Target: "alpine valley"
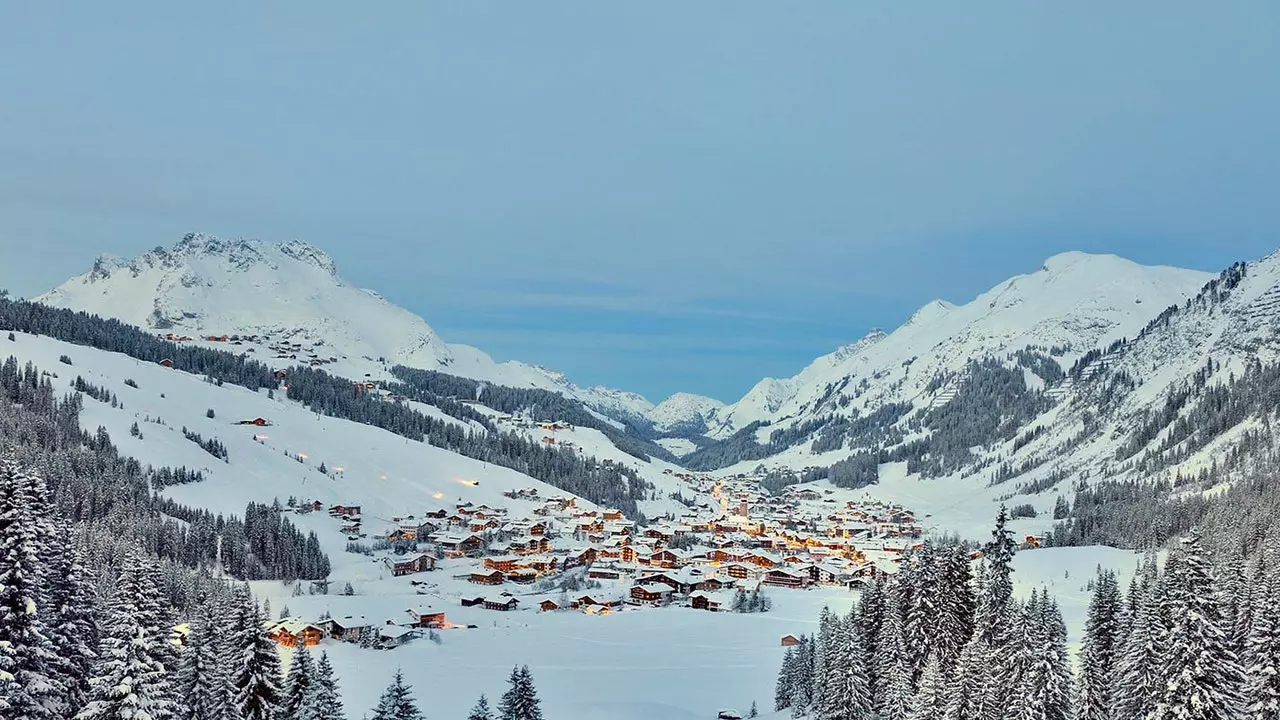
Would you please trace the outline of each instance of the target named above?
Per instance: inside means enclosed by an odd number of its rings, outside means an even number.
[[[0,687],[24,689],[0,700],[0,714],[97,720],[118,695],[178,705],[175,692],[125,678],[139,652],[165,668],[210,714],[182,717],[335,718],[331,708],[408,707],[411,683],[433,718],[490,717],[482,695],[502,696],[502,717],[640,720],[761,717],[1065,720],[1073,702],[1082,718],[1176,717],[1177,693],[1151,679],[1189,657],[1144,655],[1160,622],[1171,648],[1200,648],[1236,694],[1211,700],[1236,709],[1280,695],[1268,659],[1280,652],[1280,579],[1261,559],[1275,537],[1280,393],[1280,253],[1207,273],[1076,252],[1058,255],[962,304],[932,299],[892,332],[874,331],[783,379],[765,378],[735,403],[680,392],[655,404],[633,391],[576,385],[563,373],[447,342],[422,318],[344,280],[324,251],[296,240],[279,244],[193,234],[129,260],[101,256],[88,271],[31,300],[0,297],[0,541],[0,630],[27,633],[0,645]],[[38,652],[77,647],[78,607],[107,608],[102,661],[85,648],[42,685]],[[245,708],[281,689],[281,716]],[[271,684],[277,656],[291,667],[282,689]],[[1101,689],[1114,676],[1134,680],[1124,695]],[[1187,538],[1162,570],[1156,554]],[[1190,626],[1212,615],[1212,633]],[[1211,576],[1236,589],[1218,595]],[[257,598],[280,610],[265,616]]]

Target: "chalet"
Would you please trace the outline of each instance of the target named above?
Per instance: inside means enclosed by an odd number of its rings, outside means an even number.
[[[481,536],[473,534],[434,533],[428,538],[447,554],[455,556],[471,555],[477,553],[483,549],[485,542]]]
[[[619,521],[623,520],[623,515],[621,511],[616,509],[607,509],[603,511],[602,516],[603,520],[608,521]]]
[[[542,612],[547,612],[560,610],[561,606],[555,601],[550,599],[540,601],[539,606],[539,610]]]
[[[793,647],[800,644],[800,639],[793,635],[783,635],[779,644],[783,647]]]
[[[706,592],[698,591],[690,595],[690,608],[712,611],[719,611],[722,607],[722,603],[714,597]]]
[[[521,558],[517,556],[508,555],[488,557],[483,560],[483,567],[487,569],[500,571],[504,573],[510,572],[516,569],[519,565]]]
[[[776,568],[766,572],[762,581],[765,585],[793,588],[807,588],[812,582],[808,570],[796,570],[784,568]]]
[[[241,420],[236,423],[238,425],[248,425],[262,427],[268,426],[271,424],[265,418],[259,417]]]
[[[493,570],[488,572],[472,572],[468,578],[471,583],[486,585],[501,585],[505,579],[504,572]]]
[[[435,569],[435,558],[427,554],[418,554],[401,559],[388,557],[384,559],[384,563],[392,572],[394,577],[429,571]]]
[[[571,551],[562,564],[565,570],[574,567],[590,565],[596,561],[598,557],[598,551],[594,548],[590,547]]]
[[[531,568],[519,568],[506,574],[506,579],[514,583],[523,584],[530,584],[536,581],[539,576],[538,572]]]
[[[633,604],[640,604],[659,605],[669,603],[673,591],[670,586],[660,583],[647,583],[633,586],[630,591],[630,599]]]
[[[390,649],[402,646],[418,636],[419,631],[414,628],[400,626],[392,624],[387,624],[378,628],[378,639],[375,646],[381,649]]]
[[[488,610],[505,611],[510,611],[516,609],[520,601],[514,597],[504,598],[505,599],[495,600],[485,599],[483,602],[483,607]]]
[[[351,642],[360,642],[373,627],[374,623],[364,616],[346,616],[339,618],[328,618],[316,624],[328,635],[336,639]]]
[[[620,579],[622,575],[621,571],[613,568],[597,567],[593,566],[588,572],[588,577],[594,579],[604,579],[615,580]]]
[[[428,606],[408,609],[404,612],[409,616],[410,620],[407,624],[413,627],[426,628],[436,628],[446,626],[446,613]]]
[[[575,609],[606,608],[618,607],[622,602],[614,597],[597,594],[595,595],[584,595],[571,601],[570,606]]]
[[[168,368],[173,368],[173,361],[167,358],[161,360],[158,364],[163,367]]]
[[[361,513],[361,506],[354,506],[334,505],[329,508],[329,515],[350,517],[360,515]]]
[[[324,630],[318,626],[293,617],[277,622],[269,627],[267,633],[268,638],[285,647],[296,647],[300,645],[311,647],[318,645],[324,636]]]
[[[753,567],[740,563],[734,563],[727,566],[725,569],[729,576],[732,578],[740,580],[746,579],[754,573]]]
[[[732,579],[726,578],[709,577],[699,582],[696,586],[697,590],[705,592],[714,592],[735,586],[736,582]]]
[[[744,558],[745,562],[765,568],[772,568],[781,564],[780,560],[777,556],[764,552],[752,552]]]

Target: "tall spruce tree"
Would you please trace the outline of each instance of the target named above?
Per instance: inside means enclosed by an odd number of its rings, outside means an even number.
[[[531,673],[527,665],[514,668],[510,677],[508,690],[503,694],[498,707],[500,720],[542,720],[543,716]]]
[[[40,559],[43,552],[39,507],[43,500],[34,496],[35,481],[19,468],[15,458],[9,456],[0,458],[0,709],[5,717],[45,720],[55,718],[64,702],[57,676],[57,658],[40,610],[42,569]]]
[[[924,664],[918,688],[908,704],[905,716],[906,720],[938,720],[944,716],[947,706],[948,687],[947,678],[937,652],[931,653]]]
[[[1080,656],[1075,708],[1077,720],[1112,720],[1111,688],[1116,678],[1120,615],[1122,603],[1115,573],[1099,569],[1094,580],[1094,588],[1088,611]]]
[[[274,643],[266,637],[262,612],[246,588],[240,594],[239,611],[237,615],[233,648],[236,654],[235,663],[230,669],[234,696],[234,707],[241,720],[276,720],[279,715],[281,699],[279,658]]]
[[[796,658],[795,646],[788,646],[784,654],[775,686],[775,710],[780,711],[790,707],[792,697]]]
[[[278,719],[283,720],[310,720],[311,710],[310,701],[314,698],[316,670],[309,651],[305,645],[299,645],[294,651],[284,683]]]
[[[404,683],[402,671],[398,669],[392,682],[384,692],[370,720],[422,720],[423,717],[417,706],[412,693],[412,687]]]
[[[322,652],[316,667],[316,674],[312,701],[310,705],[311,713],[310,720],[345,720],[345,713],[339,690],[338,680],[326,652]]]
[[[1161,657],[1159,636],[1163,631],[1159,608],[1159,600],[1155,593],[1155,577],[1144,573],[1144,579],[1131,581],[1125,613],[1125,632],[1116,662],[1116,674],[1109,691],[1112,718],[1119,720],[1130,718],[1147,718],[1154,710],[1160,690],[1159,668]]]
[[[885,720],[901,720],[905,713],[908,701],[913,693],[910,674],[911,668],[904,644],[903,629],[903,618],[899,603],[899,595],[891,584],[885,595],[885,610],[877,643],[877,655],[875,659],[879,684],[875,698],[875,707],[879,717]]]
[[[177,709],[169,670],[163,662],[170,654],[167,630],[155,626],[155,618],[150,607],[151,600],[158,592],[140,554],[135,552],[126,558],[108,608],[100,656],[95,665],[90,684],[89,701],[76,716],[77,720],[132,720],[139,717],[148,720],[166,720],[174,716]]]
[[[98,652],[99,637],[95,596],[84,571],[81,554],[68,525],[59,521],[53,545],[58,549],[51,558],[48,576],[47,608],[52,620],[48,625],[63,699],[62,716],[71,716],[88,702],[89,680]]]
[[[1169,614],[1161,668],[1165,692],[1151,715],[1151,720],[1230,720],[1238,717],[1243,709],[1241,692],[1244,682],[1244,672],[1230,645],[1217,592],[1215,576],[1204,555],[1198,531],[1194,530],[1182,543],[1174,570],[1166,588]]]
[[[486,697],[483,693],[468,715],[467,720],[495,720]]]
[[[176,685],[178,696],[182,702],[176,716],[179,720],[227,720],[230,710],[224,676],[220,665],[219,648],[215,626],[206,606],[188,635],[186,647],[182,654]]]
[[[1246,669],[1247,673],[1245,692],[1246,717],[1250,720],[1280,720],[1280,572],[1268,580],[1260,574],[1253,579],[1263,590],[1253,594],[1250,629],[1245,646]]]
[[[1071,672],[1066,647],[1067,632],[1056,602],[1049,597],[1046,589],[1041,595],[1039,601],[1033,604],[1029,621],[1033,629],[1032,633],[1034,645],[1031,665],[1028,669],[1024,685],[1026,696],[1022,702],[1020,720],[1067,720],[1071,715],[1070,690]]]

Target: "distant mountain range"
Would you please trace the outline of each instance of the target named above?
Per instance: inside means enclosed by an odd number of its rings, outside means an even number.
[[[169,249],[158,248],[130,261],[100,257],[90,271],[37,298],[47,304],[115,317],[153,332],[193,336],[261,335],[305,355],[275,358],[279,363],[310,361],[345,377],[388,377],[396,364],[512,387],[548,390],[578,402],[604,420],[662,444],[690,468],[746,470],[760,465],[797,473],[796,480],[826,478],[845,484],[873,482],[884,463],[904,462],[908,472],[927,477],[976,476],[1028,492],[1088,478],[1134,478],[1191,475],[1229,451],[1267,411],[1241,411],[1208,428],[1194,424],[1208,411],[1195,409],[1208,392],[1240,393],[1239,378],[1275,361],[1280,343],[1280,255],[1230,267],[1218,276],[1193,270],[1143,266],[1118,257],[1071,252],[1051,257],[1037,271],[1011,278],[965,304],[930,301],[893,332],[877,331],[819,358],[790,379],[765,378],[734,404],[681,392],[655,405],[636,393],[604,387],[580,388],[559,372],[519,362],[497,362],[477,348],[447,343],[421,318],[343,280],[326,253],[298,241],[276,244],[191,234]]]

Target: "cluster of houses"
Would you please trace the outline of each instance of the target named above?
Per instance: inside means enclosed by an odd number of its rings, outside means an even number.
[[[266,630],[269,638],[283,647],[314,646],[327,639],[354,643],[382,649],[391,649],[402,645],[420,636],[425,630],[452,627],[446,619],[445,612],[429,606],[406,609],[401,617],[376,622],[364,616],[324,617],[315,621],[309,621],[299,618],[286,618],[268,624]]]

